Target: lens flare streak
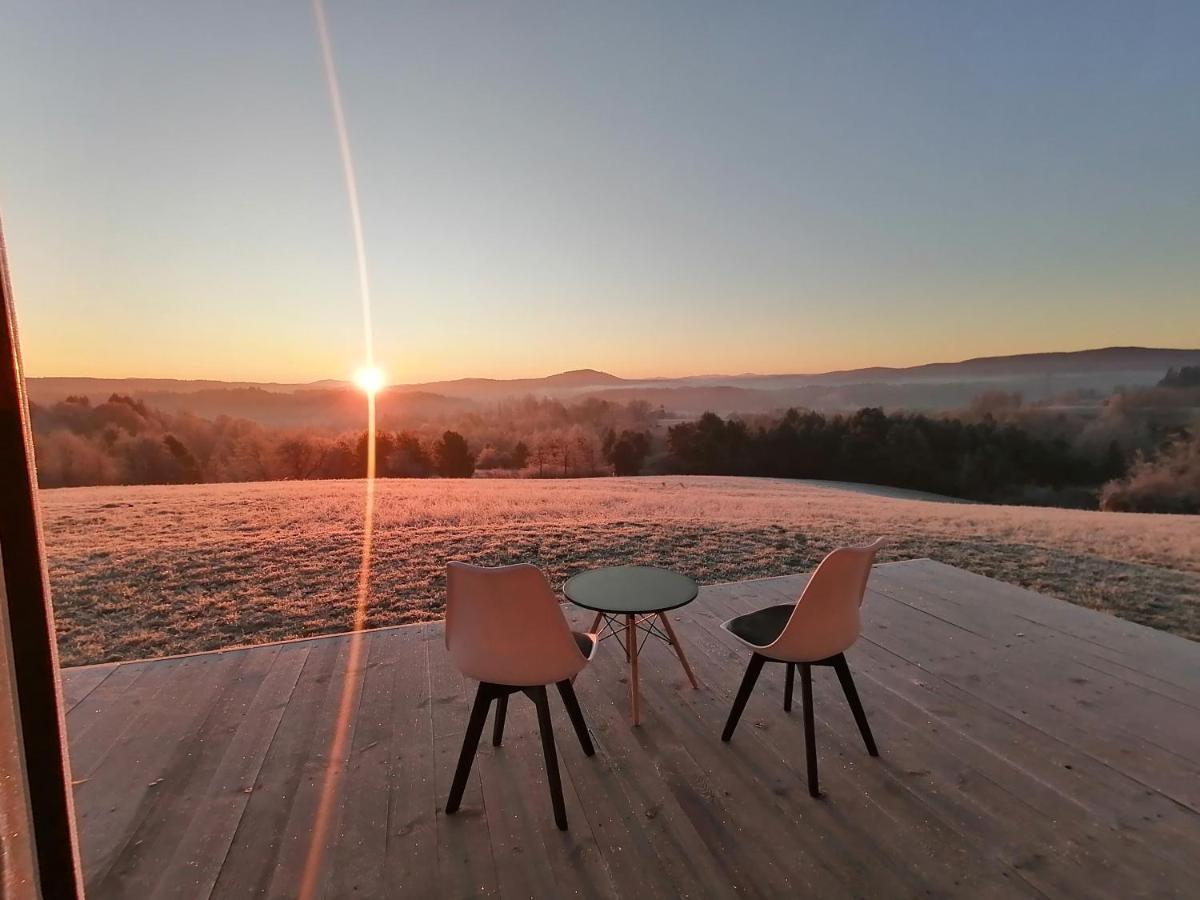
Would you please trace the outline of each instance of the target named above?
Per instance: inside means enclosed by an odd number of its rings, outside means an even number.
[[[358,380],[366,395],[367,411],[365,494],[361,558],[348,656],[342,679],[340,697],[300,886],[299,897],[303,900],[319,896],[321,889],[326,849],[331,839],[330,828],[340,797],[341,780],[347,761],[353,713],[364,673],[364,652],[363,631],[369,597],[375,498],[376,452],[376,391],[382,387],[383,375],[374,365],[371,307],[367,262],[354,165],[322,0],[313,0],[313,9],[343,168],[353,230],[363,324],[365,363]]]
[[[374,364],[371,301],[366,254],[356,175],[332,49],[322,0],[313,0],[314,15],[322,52],[323,62],[346,185],[352,225],[361,300],[366,357],[365,364],[370,367]]]

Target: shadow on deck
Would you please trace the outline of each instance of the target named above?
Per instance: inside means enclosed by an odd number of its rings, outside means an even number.
[[[367,632],[338,802],[322,872],[325,897],[501,895],[507,897],[777,896],[803,890],[820,896],[981,895],[1129,896],[1187,894],[1200,875],[1200,645],[927,560],[876,566],[865,603],[865,637],[847,654],[883,757],[868,758],[832,671],[816,670],[815,696],[823,799],[806,795],[802,716],[782,712],[782,667],[768,667],[730,745],[718,737],[748,656],[718,625],[730,615],[795,598],[804,578],[795,576],[704,587],[697,601],[672,616],[702,687],[692,690],[668,647],[652,644],[642,658],[643,725],[630,728],[624,658],[607,642],[575,685],[597,746],[596,757],[584,758],[560,704],[552,702],[571,831],[559,832],[553,823],[532,705],[514,698],[502,749],[483,741],[460,814],[441,814],[473,690],[447,663],[441,622]],[[89,897],[296,896],[327,758],[350,638],[337,636],[169,659],[90,667],[64,671],[78,819]]]

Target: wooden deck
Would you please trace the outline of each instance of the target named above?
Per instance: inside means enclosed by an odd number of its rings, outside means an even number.
[[[782,712],[782,667],[768,667],[730,745],[718,736],[748,657],[717,625],[732,614],[796,597],[802,576],[706,587],[674,620],[702,687],[693,691],[667,647],[650,646],[642,659],[643,725],[630,728],[623,655],[608,642],[576,685],[598,752],[585,759],[556,696],[552,696],[570,831],[554,829],[532,704],[514,697],[502,749],[483,742],[460,814],[441,814],[473,689],[447,664],[440,623],[367,632],[356,689],[343,775],[321,876],[327,897],[522,897],[897,896],[1193,896],[1200,879],[1200,645],[930,561],[877,566],[869,585],[865,638],[847,654],[883,756],[869,759],[831,671],[816,670],[815,694],[823,799],[806,795],[801,714]],[[296,896],[331,740],[350,638],[337,636],[233,651],[70,670],[64,674],[78,815],[89,898]]]

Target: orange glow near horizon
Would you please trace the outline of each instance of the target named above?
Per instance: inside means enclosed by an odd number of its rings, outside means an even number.
[[[172,379],[300,385],[349,377],[355,366],[385,360],[391,386],[463,379],[527,379],[588,367],[628,379],[747,374],[800,374],[1110,347],[1200,347],[1199,205],[1179,186],[1200,181],[1200,119],[1194,112],[1200,61],[1189,40],[1200,25],[1200,4],[1148,19],[1136,3],[1089,23],[1088,39],[1046,53],[1043,16],[1003,16],[1004,27],[968,27],[934,3],[882,26],[837,4],[779,4],[747,17],[732,3],[698,17],[679,4],[562,4],[551,32],[516,25],[496,4],[349,4],[308,14],[285,4],[189,4],[188,28],[128,4],[104,4],[107,15],[61,16],[53,3],[25,3],[0,62],[8,84],[24,79],[40,89],[10,92],[0,124],[5,170],[22,173],[3,184],[3,206],[27,377]]]
[[[907,324],[908,329],[924,322],[924,333],[916,334],[890,327],[856,338],[831,330],[798,342],[786,323],[772,322],[775,337],[734,335],[717,346],[702,345],[698,338],[682,349],[674,346],[672,335],[656,333],[607,339],[603,346],[591,345],[603,339],[592,322],[575,336],[587,346],[572,346],[570,336],[554,333],[516,340],[479,339],[465,343],[463,337],[421,337],[406,332],[402,344],[393,328],[379,329],[377,354],[390,361],[403,359],[403,366],[388,367],[388,385],[408,385],[470,378],[505,379],[535,378],[588,367],[630,380],[710,375],[771,374],[814,374],[878,366],[896,367],[955,362],[975,357],[1086,350],[1110,346],[1193,347],[1197,342],[1184,321],[1149,317],[1138,333],[1112,334],[1096,322],[1043,328],[1038,334],[1008,335],[1009,323],[970,332],[923,318]],[[349,358],[368,368],[359,334],[352,348],[288,344],[286,355],[222,344],[214,337],[214,347],[199,364],[188,362],[169,341],[147,342],[132,352],[109,353],[103,363],[93,361],[96,344],[71,341],[58,332],[54,348],[32,339],[25,376],[35,378],[165,379],[300,385],[347,378]],[[504,347],[521,346],[519,354]]]

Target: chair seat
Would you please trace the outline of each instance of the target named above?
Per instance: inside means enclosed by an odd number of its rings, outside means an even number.
[[[585,658],[590,659],[595,645],[595,641],[594,636],[586,633],[572,632],[572,635],[582,654]]]
[[[795,607],[794,603],[769,607],[736,617],[725,623],[726,629],[746,643],[759,647],[765,647],[777,639],[787,624]]]

